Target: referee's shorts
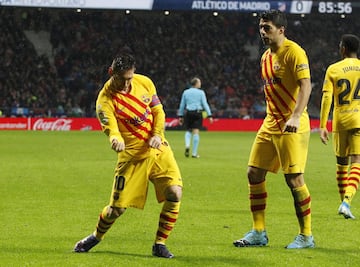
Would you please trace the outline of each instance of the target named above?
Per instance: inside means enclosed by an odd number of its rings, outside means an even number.
[[[202,116],[202,110],[187,110],[184,117],[184,124],[187,130],[195,129],[199,129],[202,128],[203,117]]]

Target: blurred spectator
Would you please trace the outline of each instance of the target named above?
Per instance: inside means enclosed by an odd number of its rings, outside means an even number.
[[[168,117],[176,115],[176,109],[187,80],[194,74],[203,77],[203,87],[208,93],[208,100],[215,117],[246,118],[260,118],[264,116],[265,108],[259,73],[258,58],[263,49],[257,33],[258,21],[251,14],[239,13],[225,13],[216,17],[210,13],[174,12],[167,17],[160,13],[140,11],[125,14],[122,10],[114,11],[102,11],[88,10],[78,13],[68,10],[52,9],[10,8],[2,7],[0,11],[0,21],[2,28],[0,35],[0,108],[5,116],[24,116],[24,114],[12,114],[12,110],[28,109],[28,116],[93,116],[96,93],[107,78],[107,69],[118,49],[124,46],[130,46],[138,58],[137,72],[149,75],[154,81]],[[288,15],[290,37],[299,43],[307,51],[311,66],[313,90],[309,105],[310,117],[318,117],[321,98],[321,86],[326,66],[338,59],[336,48],[336,37],[345,32],[356,32],[360,26],[360,21],[351,15],[343,19],[331,14],[321,21],[314,15],[304,16]],[[49,31],[53,58],[37,54],[34,45],[27,40],[24,30],[41,31]]]

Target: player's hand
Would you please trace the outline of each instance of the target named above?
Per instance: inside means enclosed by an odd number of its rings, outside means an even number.
[[[156,149],[160,149],[160,148],[162,144],[162,140],[160,136],[156,135],[155,135],[151,137],[148,142],[149,146]]]
[[[285,124],[285,126],[283,130],[285,132],[292,132],[296,133],[299,127],[300,123],[300,119],[298,119],[291,117]]]
[[[123,142],[118,141],[116,138],[113,138],[111,141],[111,148],[116,152],[120,152],[124,150],[125,150],[125,143]]]
[[[184,118],[179,118],[179,125],[183,125],[184,120],[182,119]]]
[[[326,145],[328,143],[329,139],[329,134],[327,129],[325,128],[320,128],[320,138],[322,142],[322,143]]]
[[[209,122],[212,124],[214,120],[213,121],[213,117],[209,117]]]

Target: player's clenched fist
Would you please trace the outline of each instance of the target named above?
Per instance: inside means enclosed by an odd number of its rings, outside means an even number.
[[[116,138],[113,138],[111,141],[111,147],[114,151],[119,152],[123,151],[125,148],[125,143],[123,142],[118,141]]]
[[[156,136],[152,136],[149,140],[149,146],[153,148],[159,149],[162,143],[162,140],[160,136],[154,135]]]

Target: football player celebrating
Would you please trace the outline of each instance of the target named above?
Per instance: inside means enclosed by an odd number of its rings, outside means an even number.
[[[165,123],[165,114],[153,83],[148,77],[135,73],[135,60],[132,54],[127,51],[124,51],[114,59],[109,70],[110,78],[104,85],[98,96],[96,104],[96,112],[104,133],[108,136],[111,148],[116,152],[118,157],[110,201],[108,206],[104,207],[99,217],[95,232],[87,237],[77,242],[74,248],[74,252],[86,252],[99,243],[116,220],[130,207],[143,209],[146,200],[149,182],[154,184],[157,200],[163,204],[159,219],[159,224],[152,250],[152,255],[171,259],[174,255],[166,247],[165,242],[172,231],[178,217],[182,192],[182,181],[180,172],[171,148],[164,135]]]

